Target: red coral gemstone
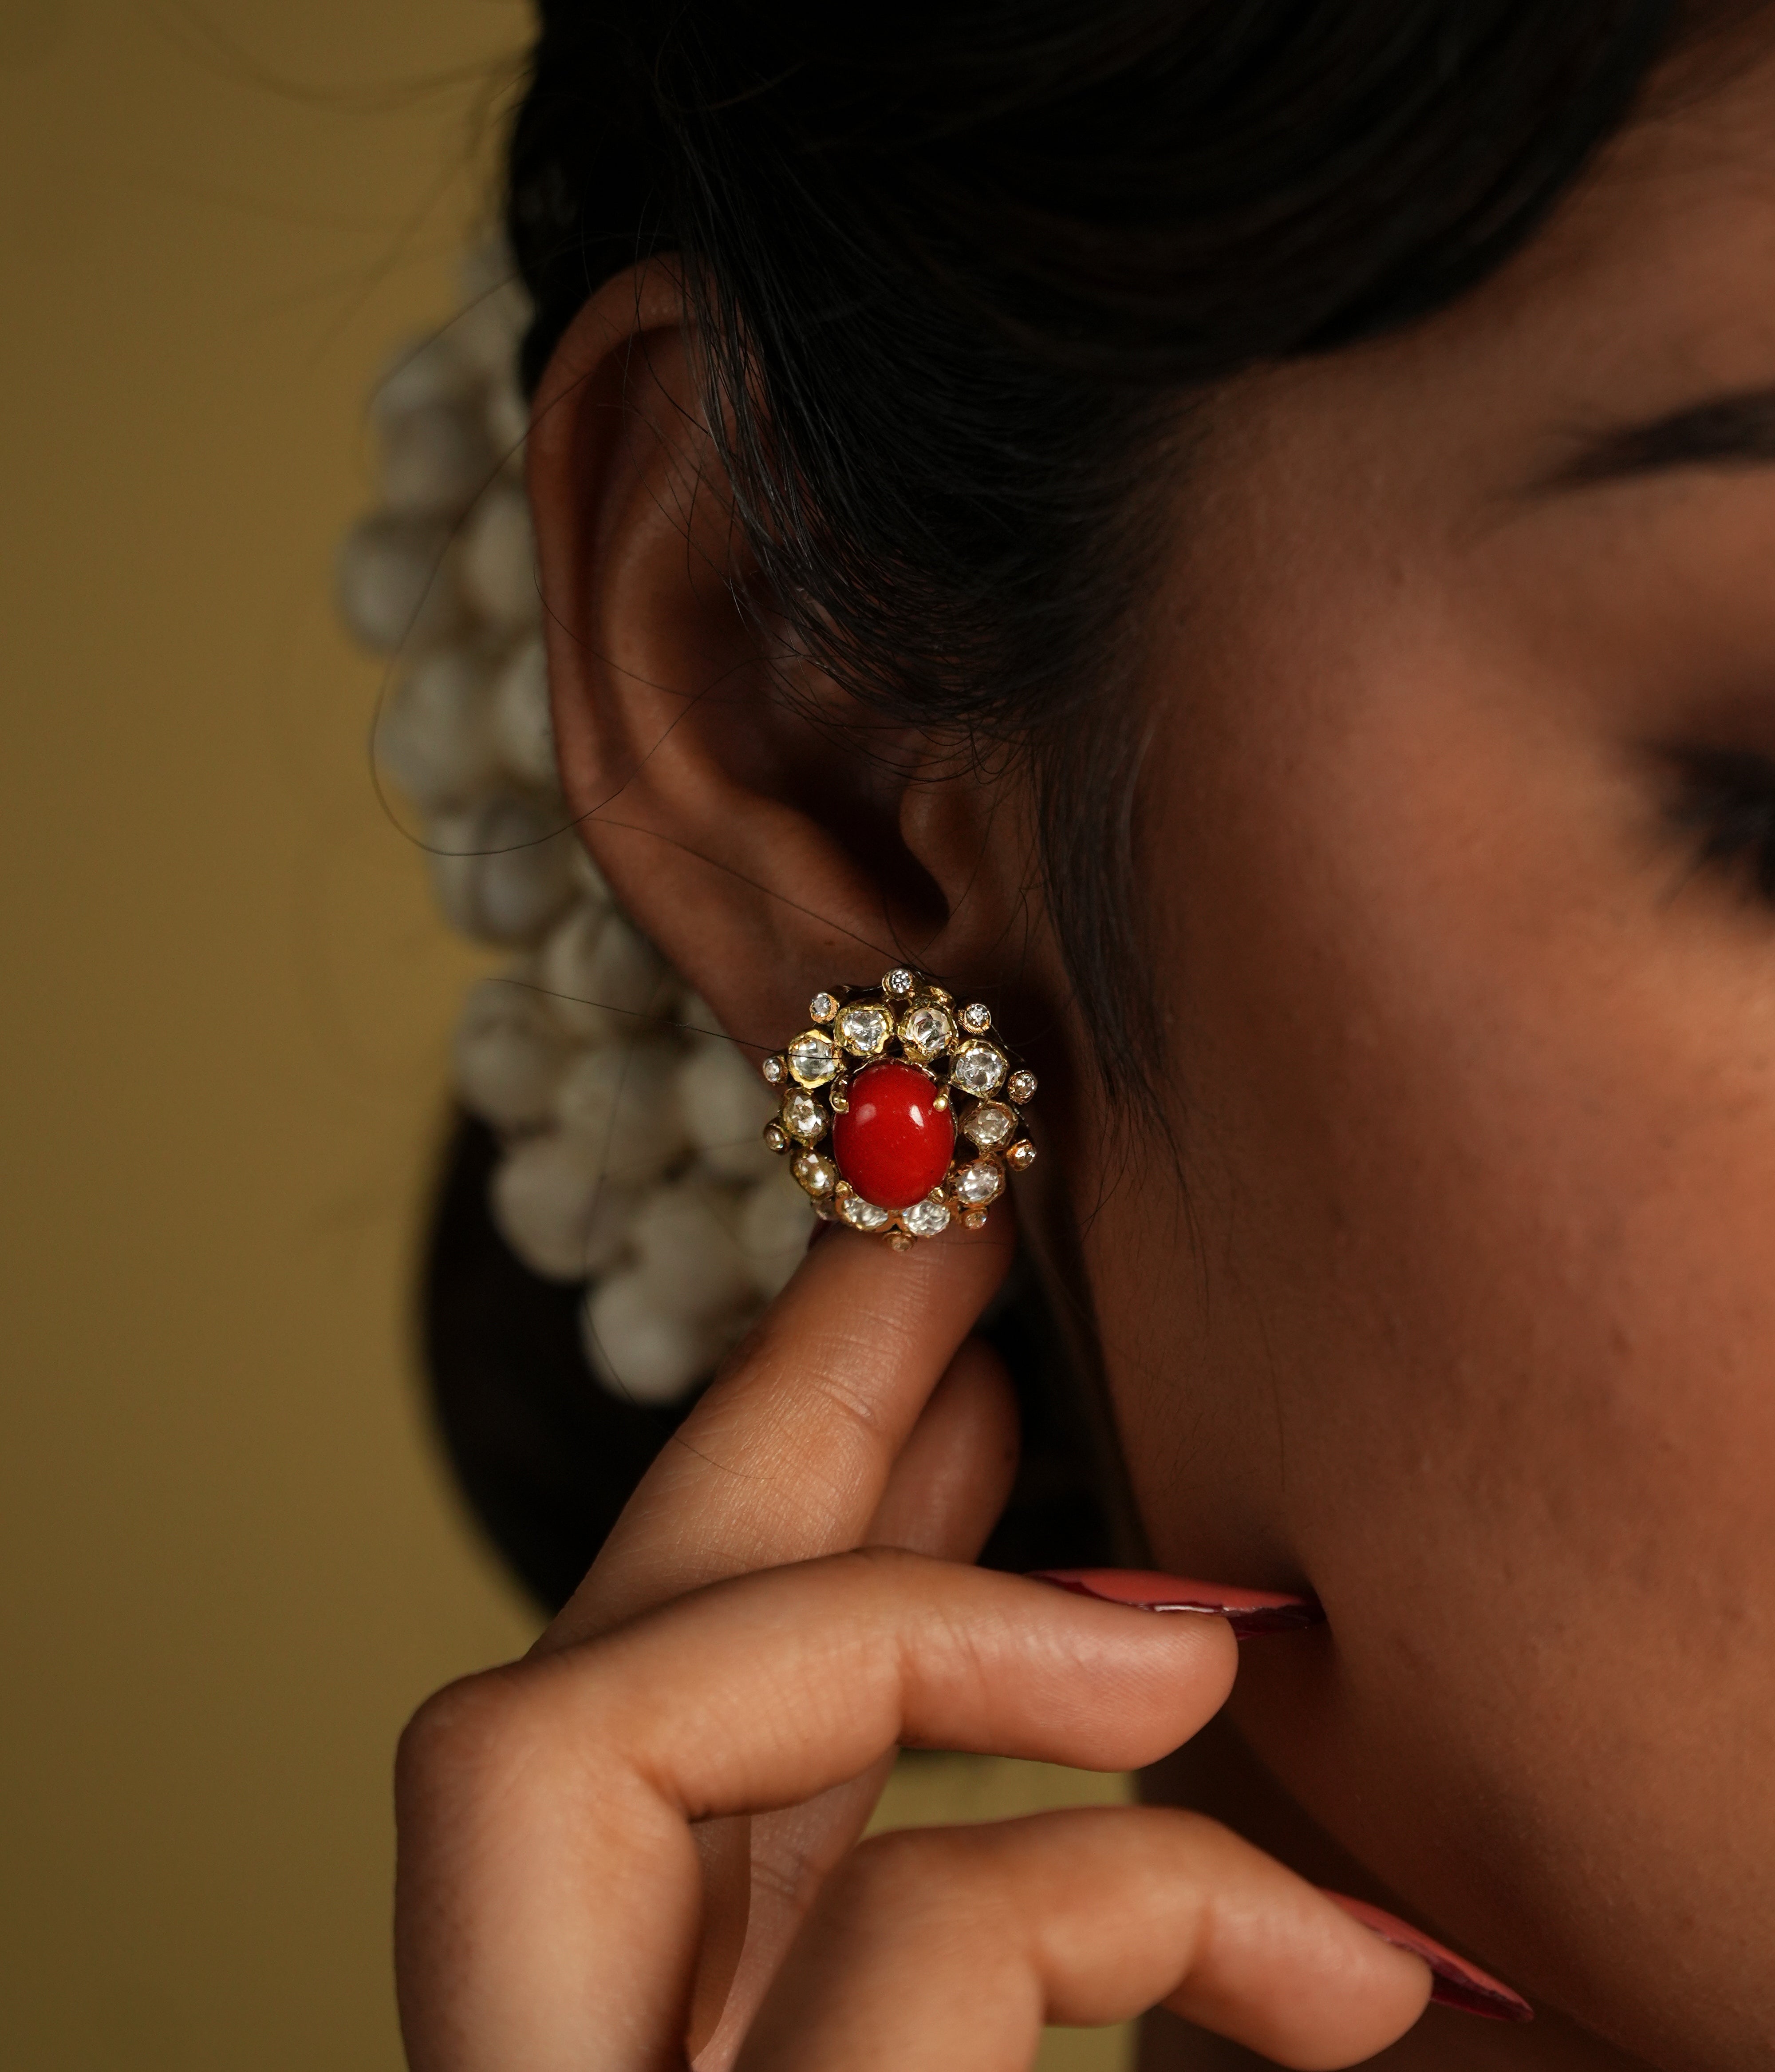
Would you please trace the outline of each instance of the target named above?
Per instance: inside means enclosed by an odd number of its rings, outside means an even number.
[[[942,1181],[954,1157],[955,1128],[951,1113],[935,1107],[937,1089],[925,1073],[906,1063],[887,1059],[869,1066],[856,1075],[848,1089],[848,1108],[833,1119],[833,1155],[843,1178],[865,1200],[883,1208],[904,1208],[920,1200]]]

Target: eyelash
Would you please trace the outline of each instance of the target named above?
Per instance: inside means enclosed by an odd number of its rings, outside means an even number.
[[[1670,751],[1682,789],[1672,812],[1676,824],[1699,841],[1699,861],[1703,868],[1743,874],[1757,898],[1775,907],[1775,759],[1750,751],[1686,747]]]

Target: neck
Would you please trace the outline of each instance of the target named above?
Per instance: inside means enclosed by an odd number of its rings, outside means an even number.
[[[1185,1806],[1218,1819],[1317,1884],[1367,1896],[1410,1917],[1410,1907],[1383,1889],[1358,1862],[1314,1823],[1259,1762],[1231,1725],[1219,1719],[1165,1762],[1141,1774],[1140,1797],[1148,1803]],[[1650,2072],[1646,2062],[1603,2041],[1559,2012],[1537,2002],[1535,2022],[1523,2027],[1490,2023],[1433,2006],[1406,2038],[1367,2062],[1391,2072]],[[1158,2011],[1143,2022],[1136,2072],[1238,2072],[1270,2062]]]

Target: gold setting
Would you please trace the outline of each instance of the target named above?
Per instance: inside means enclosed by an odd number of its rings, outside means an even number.
[[[779,1153],[792,1154],[791,1171],[820,1215],[883,1237],[898,1252],[956,1225],[979,1229],[1014,1172],[1027,1170],[1037,1155],[1022,1112],[1036,1091],[1036,1075],[1017,1063],[994,1029],[990,1009],[977,999],[958,1005],[954,996],[928,976],[909,967],[895,967],[873,989],[836,988],[816,993],[808,1005],[810,1027],[762,1062],[762,1075],[782,1097],[779,1116],[766,1126],[765,1141]],[[957,1126],[955,1153],[942,1182],[922,1199],[898,1212],[865,1201],[841,1176],[828,1148],[819,1149],[834,1116],[847,1113],[851,1079],[870,1063],[889,1056],[913,1065],[933,1082],[935,1109],[955,1113]]]

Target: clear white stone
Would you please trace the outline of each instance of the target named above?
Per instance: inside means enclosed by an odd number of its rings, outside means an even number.
[[[779,1293],[806,1254],[808,1235],[816,1220],[811,1205],[799,1186],[787,1174],[778,1171],[750,1190],[742,1200],[740,1219],[740,1240],[755,1293],[767,1301]]]
[[[788,1067],[799,1083],[809,1087],[826,1083],[837,1074],[840,1059],[830,1038],[820,1031],[809,1031],[797,1038],[787,1050]]]
[[[490,977],[477,985],[467,995],[454,1038],[454,1066],[456,1091],[469,1111],[502,1130],[533,1127],[549,1116],[568,1062],[568,1048],[542,1001],[528,987]]]
[[[924,1005],[908,1010],[902,1018],[899,1026],[900,1039],[910,1051],[920,1057],[931,1058],[942,1054],[953,1040],[955,1031],[952,1018],[940,1008]]]
[[[709,1171],[730,1181],[755,1179],[775,1170],[778,1160],[761,1136],[766,1120],[776,1112],[776,1102],[742,1052],[725,1040],[710,1039],[697,1042],[678,1071],[678,1099],[688,1137]]]
[[[810,1004],[810,1017],[814,1022],[821,1022],[830,1021],[837,1011],[837,1002],[834,996],[828,993],[822,992],[815,995]]]
[[[824,1133],[829,1122],[827,1112],[821,1104],[806,1093],[799,1092],[790,1094],[782,1103],[782,1124],[791,1136],[807,1143],[816,1141]]]
[[[668,1013],[672,976],[661,957],[621,914],[600,905],[582,902],[576,905],[549,934],[539,954],[536,980],[550,994],[549,1006],[564,1028],[582,1042],[624,1042],[649,1033],[651,1018]]]
[[[941,1202],[927,1198],[913,1205],[901,1212],[900,1220],[904,1228],[915,1237],[926,1238],[939,1235],[951,1220],[949,1209]]]
[[[882,983],[884,990],[891,995],[903,996],[910,991],[914,982],[913,973],[903,968],[897,968],[885,975]]]
[[[493,745],[506,769],[523,781],[544,790],[556,787],[558,777],[545,655],[542,642],[538,638],[523,643],[499,672],[492,685],[488,717]]]
[[[688,1138],[676,1095],[676,1076],[680,1058],[674,1046],[654,1041],[602,1047],[585,1052],[569,1067],[556,1096],[555,1112],[562,1130],[584,1144],[602,1173],[617,1183],[638,1185],[658,1178],[688,1148]]]
[[[558,814],[529,800],[494,798],[471,808],[436,816],[428,828],[433,890],[450,924],[460,931],[484,940],[513,944],[534,942],[560,912],[573,894],[572,835],[561,828]]]
[[[779,1084],[783,1077],[786,1067],[782,1059],[773,1054],[764,1059],[760,1067],[762,1077],[768,1084],[774,1086]]]
[[[581,1336],[588,1361],[606,1391],[625,1400],[666,1404],[680,1400],[713,1371],[729,1342],[731,1333],[723,1324],[699,1321],[664,1304],[655,1284],[635,1271],[614,1275],[596,1288],[581,1309]]]
[[[796,1181],[810,1195],[820,1196],[829,1194],[836,1186],[839,1176],[836,1166],[832,1161],[811,1150],[801,1152],[792,1161],[792,1173]]]
[[[839,1206],[841,1216],[853,1227],[867,1232],[885,1229],[894,1219],[892,1212],[865,1201],[860,1196],[853,1194],[845,1197]]]
[[[549,1133],[521,1139],[503,1157],[494,1177],[491,1200],[495,1223],[512,1248],[531,1270],[547,1278],[573,1282],[608,1270],[617,1260],[627,1241],[638,1198],[635,1190],[602,1182],[586,1146],[557,1133]]]
[[[447,525],[436,520],[379,513],[359,522],[341,542],[337,564],[335,598],[340,616],[352,635],[366,647],[378,653],[417,652],[453,638],[463,627],[465,615]]]
[[[873,1056],[882,1050],[892,1032],[892,1023],[887,1011],[880,1006],[856,1005],[844,1009],[837,1018],[836,1031],[845,1048],[858,1056]]]
[[[995,1159],[982,1158],[961,1168],[954,1182],[955,1195],[963,1202],[971,1206],[982,1205],[993,1200],[1002,1192],[1005,1180],[1002,1169]]]
[[[983,1002],[970,1002],[962,1009],[960,1018],[963,1026],[972,1034],[984,1034],[991,1026],[991,1011]]]
[[[437,401],[392,417],[384,433],[379,480],[384,504],[391,511],[427,516],[453,516],[466,508],[487,485],[494,471],[495,458],[487,434],[483,413],[475,405]]]
[[[461,546],[462,588],[466,600],[482,617],[502,631],[516,633],[533,631],[540,616],[532,536],[526,499],[519,487],[502,483],[487,491],[465,523]]]
[[[995,1091],[1004,1078],[1006,1061],[992,1046],[978,1041],[966,1044],[953,1055],[950,1069],[951,1080],[968,1092],[984,1096]]]
[[[484,659],[469,649],[446,646],[424,656],[404,675],[377,717],[374,737],[376,758],[383,772],[415,806],[428,814],[458,805],[497,781],[498,751],[490,722],[491,684]]]
[[[962,1131],[980,1149],[995,1150],[1009,1141],[1017,1128],[1017,1119],[1011,1109],[996,1102],[984,1102],[972,1108],[961,1122]]]
[[[1036,1075],[1025,1068],[1012,1075],[1007,1091],[1013,1100],[1019,1103],[1028,1102],[1037,1091],[1037,1083]]]

